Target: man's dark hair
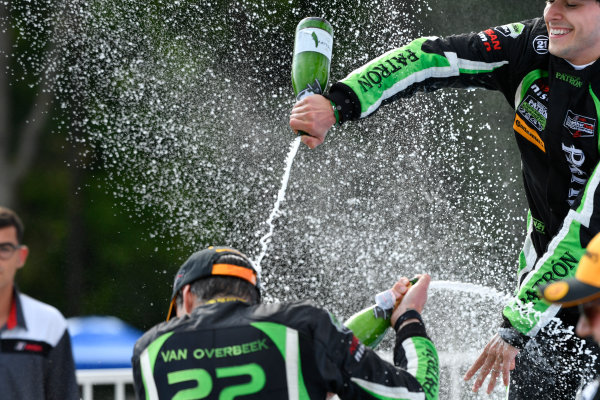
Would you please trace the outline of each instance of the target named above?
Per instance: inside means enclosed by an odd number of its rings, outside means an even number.
[[[190,284],[190,292],[194,294],[200,302],[205,302],[216,297],[235,297],[245,300],[251,304],[259,304],[259,298],[257,289],[253,284],[245,280],[236,277],[222,276],[215,275],[197,280]],[[176,301],[177,307],[181,307],[183,299],[180,291],[177,296]]]
[[[15,212],[5,207],[0,206],[0,228],[4,228],[13,226],[16,230],[17,241],[19,245],[22,244],[23,237],[24,231],[24,226],[21,220]]]

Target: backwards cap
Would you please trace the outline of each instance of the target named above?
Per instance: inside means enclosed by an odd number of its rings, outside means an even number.
[[[234,249],[225,247],[212,247],[192,254],[184,264],[180,268],[175,277],[173,285],[173,290],[167,320],[169,320],[174,309],[176,297],[179,292],[184,286],[197,280],[211,276],[230,276],[239,278],[254,284],[260,297],[260,275],[257,271],[248,257],[242,253]]]
[[[600,233],[589,242],[585,253],[582,257],[578,265],[574,278],[565,279],[554,282],[541,288],[541,294],[543,298],[549,302],[560,304],[565,307],[575,306],[584,303],[600,298]]]

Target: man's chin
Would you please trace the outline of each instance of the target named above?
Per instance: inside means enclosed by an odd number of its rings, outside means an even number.
[[[552,44],[549,44],[548,49],[548,53],[556,57],[563,58],[565,58],[565,53],[564,49],[557,45],[552,46]]]

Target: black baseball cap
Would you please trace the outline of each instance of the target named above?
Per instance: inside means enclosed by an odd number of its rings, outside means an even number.
[[[589,243],[584,254],[580,260],[574,277],[554,282],[544,286],[540,289],[542,297],[549,302],[559,304],[565,307],[571,307],[600,298],[600,234],[597,234]]]
[[[204,250],[196,252],[189,257],[180,268],[174,279],[172,296],[168,314],[167,321],[169,320],[174,309],[176,297],[180,290],[186,285],[200,279],[215,275],[236,277],[247,281],[253,284],[256,288],[260,297],[260,275],[248,257],[244,254],[232,248],[226,247],[214,247],[212,246]]]

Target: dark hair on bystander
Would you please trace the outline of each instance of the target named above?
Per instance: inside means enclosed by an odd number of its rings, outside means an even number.
[[[12,210],[5,207],[0,206],[0,228],[4,228],[12,226],[16,229],[17,240],[19,245],[22,244],[24,231],[24,226],[21,220],[17,214]]]

